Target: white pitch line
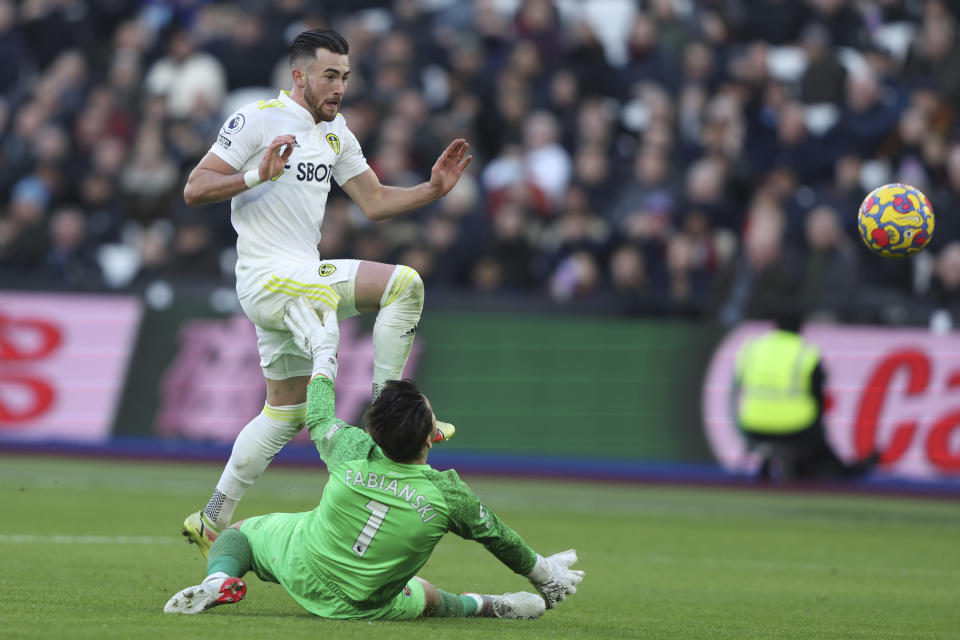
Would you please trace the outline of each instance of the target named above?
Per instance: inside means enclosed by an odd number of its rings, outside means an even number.
[[[758,560],[733,559],[714,557],[683,557],[655,554],[649,554],[648,559],[651,563],[662,564],[683,564],[710,567],[746,568],[768,571],[779,571],[786,570],[791,571],[802,570],[820,572],[842,571],[848,573],[867,573],[900,575],[904,576],[911,575],[955,576],[960,572],[956,570],[918,567],[884,567],[868,565],[855,565],[835,563],[794,562]]]
[[[73,544],[106,545],[124,544],[143,545],[170,544],[182,541],[174,537],[144,536],[102,536],[90,535],[86,536],[60,535],[12,534],[0,534],[0,544],[6,543],[13,544]]]

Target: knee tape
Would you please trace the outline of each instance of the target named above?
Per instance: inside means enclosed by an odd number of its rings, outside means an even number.
[[[389,280],[380,301],[381,313],[389,307],[397,314],[397,318],[403,322],[418,322],[421,314],[424,302],[424,284],[417,271],[407,266],[398,265]]]

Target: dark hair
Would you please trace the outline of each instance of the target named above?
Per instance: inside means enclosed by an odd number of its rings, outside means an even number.
[[[418,457],[427,438],[433,429],[433,415],[425,397],[411,379],[389,380],[383,387],[379,395],[366,412],[364,420],[367,431],[389,459],[406,464]]]
[[[303,32],[296,36],[289,46],[290,54],[290,63],[292,67],[298,59],[306,58],[315,59],[317,49],[325,49],[337,54],[345,55],[349,53],[349,46],[345,38],[337,32],[331,29],[315,29]]]
[[[749,317],[754,319],[771,321],[781,330],[799,333],[804,321],[804,312],[794,296],[783,294],[766,294],[760,296],[751,303]]]

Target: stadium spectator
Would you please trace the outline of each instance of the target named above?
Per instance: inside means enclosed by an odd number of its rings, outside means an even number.
[[[932,280],[926,298],[929,315],[929,321],[932,328],[938,322],[947,329],[955,329],[960,326],[960,241],[954,241],[942,248],[937,255]]]
[[[206,579],[199,585],[179,591],[164,607],[165,614],[196,614],[218,605],[238,602],[246,596],[246,585],[241,579],[251,568],[262,580],[281,584],[300,606],[320,617],[348,619],[413,619],[421,617],[463,617],[536,618],[576,591],[584,572],[568,568],[578,559],[573,549],[547,558],[538,555],[461,481],[455,471],[437,472],[426,463],[430,449],[438,436],[437,422],[430,403],[411,380],[390,380],[366,413],[363,430],[336,419],[334,385],[338,367],[339,331],[335,312],[326,312],[322,321],[307,298],[300,297],[286,305],[284,320],[298,346],[312,358],[313,372],[307,394],[307,428],[331,474],[318,507],[309,513],[273,514],[242,520],[218,535],[211,545]],[[501,595],[451,594],[416,576],[446,532],[480,542],[511,570],[527,577],[541,595],[523,592]]]
[[[649,288],[649,284],[643,255],[639,248],[629,243],[624,243],[615,248],[611,254],[609,265],[609,279],[611,287],[614,293],[622,297],[628,306],[636,298],[647,292]]]
[[[701,232],[691,216],[686,226],[688,230],[674,235],[668,241],[665,260],[666,272],[666,291],[672,309],[695,313],[710,295],[710,280],[718,257],[714,239]]]
[[[90,246],[85,243],[87,233],[87,221],[82,211],[75,207],[67,206],[53,212],[50,220],[48,248],[46,259],[46,272],[57,281],[74,287],[98,286],[102,284],[98,265],[90,251]]]
[[[841,145],[841,150],[853,152],[863,155],[873,155],[881,144],[893,131],[904,105],[904,98],[891,87],[886,87],[873,71],[865,70],[849,76],[846,83],[845,100],[840,118],[832,131],[826,140],[835,140]]]
[[[960,237],[960,223],[947,214],[960,202],[950,156],[957,143],[960,72],[956,3],[933,0],[917,3],[835,0],[729,2],[656,0],[634,7],[617,30],[596,17],[593,4],[532,0],[517,3],[405,0],[386,12],[378,2],[284,0],[264,13],[230,2],[156,3],[37,0],[21,4],[0,0],[0,48],[7,63],[0,75],[0,205],[9,211],[14,184],[31,174],[47,182],[51,207],[80,201],[89,220],[85,240],[94,256],[104,244],[115,245],[127,221],[165,220],[174,229],[177,206],[162,197],[130,196],[159,182],[180,186],[238,100],[274,98],[280,48],[309,23],[341,24],[355,40],[353,87],[341,111],[372,162],[398,174],[427,174],[441,141],[461,137],[477,141],[478,206],[492,215],[458,218],[455,249],[413,240],[451,233],[431,210],[379,231],[351,219],[337,243],[341,250],[374,261],[391,261],[415,244],[424,261],[443,266],[452,255],[464,257],[456,276],[434,267],[433,279],[453,287],[471,287],[471,268],[486,252],[500,208],[522,190],[525,211],[546,223],[560,215],[565,189],[573,183],[587,191],[589,207],[621,233],[628,213],[643,210],[667,214],[659,251],[642,248],[652,288],[665,291],[664,249],[683,228],[680,212],[706,212],[710,229],[742,234],[745,212],[760,191],[773,191],[786,216],[785,249],[803,249],[805,213],[823,203],[839,211],[843,233],[856,245],[855,211],[863,195],[882,181],[907,181],[924,189],[939,214],[931,252]],[[860,289],[913,293],[910,266],[881,261],[859,271]],[[551,269],[549,249],[534,247],[527,272],[510,284],[549,298],[544,284]],[[109,215],[94,215],[81,196],[89,174],[110,183]],[[216,224],[209,229],[211,247],[229,246],[235,238],[229,225]],[[638,162],[657,174],[656,187],[636,183]],[[713,268],[706,271],[713,298],[727,283]],[[37,282],[44,278],[43,256],[27,261]],[[600,273],[608,271],[607,256],[599,256]],[[869,293],[864,304],[886,304]],[[486,273],[505,271],[490,263]]]
[[[855,154],[847,154],[842,156],[834,163],[832,180],[819,188],[818,198],[821,202],[833,208],[841,214],[841,226],[848,238],[854,238],[858,235],[856,215],[852,213],[857,211],[865,195],[861,183],[861,174],[863,167],[863,161],[861,157]]]
[[[837,104],[842,100],[847,72],[837,58],[829,33],[825,27],[818,23],[813,23],[806,27],[802,33],[801,44],[807,59],[807,65],[800,81],[800,98],[806,104],[822,103]]]
[[[671,179],[670,168],[666,157],[652,146],[645,146],[638,150],[634,158],[632,179],[623,186],[610,207],[605,209],[607,218],[614,227],[622,229],[629,225],[629,220],[641,212],[659,210],[669,216],[675,208],[676,198],[676,186]]]
[[[785,221],[783,211],[779,204],[769,196],[761,195],[756,198],[749,212],[740,256],[729,264],[719,278],[720,285],[717,289],[717,319],[723,327],[732,327],[755,313],[756,306],[771,298],[788,299],[798,291],[800,272],[799,260],[795,248],[785,244]]]
[[[950,16],[935,17],[931,16],[924,20],[919,34],[915,39],[903,68],[903,76],[914,83],[931,83],[936,87],[938,95],[951,104],[960,104],[960,44],[957,37],[956,21]]]
[[[721,159],[714,157],[704,157],[691,165],[686,174],[685,179],[684,201],[687,209],[698,209],[706,214],[712,228],[721,228],[739,232],[742,222],[742,215],[727,195],[726,182],[726,167]]]
[[[822,205],[808,212],[805,223],[806,251],[803,261],[803,273],[800,285],[800,299],[804,308],[810,316],[822,320],[842,320],[851,318],[850,312],[857,300],[858,264],[854,248],[839,226],[839,213],[827,205]]]
[[[475,261],[471,268],[472,274],[471,278],[478,289],[489,291],[501,289],[516,290],[526,289],[534,284],[533,262],[536,255],[536,248],[531,238],[537,235],[539,225],[522,202],[514,201],[506,203],[496,212],[492,230],[480,251],[481,255]]]
[[[35,175],[31,175],[20,180],[14,187],[11,202],[7,215],[6,234],[6,240],[0,248],[0,266],[9,273],[14,273],[21,277],[44,268],[47,246],[47,211],[52,198],[51,191],[45,182]]]
[[[282,34],[267,30],[267,11],[253,13],[238,8],[234,14],[224,17],[228,25],[226,34],[217,38],[205,48],[222,64],[228,90],[233,91],[246,87],[270,87],[275,66],[282,63],[286,53],[285,41]]]
[[[638,13],[634,20],[627,43],[629,59],[621,74],[621,83],[624,91],[630,94],[639,84],[650,83],[673,92],[677,87],[679,65],[675,55],[659,42],[659,35],[654,19],[643,13]]]
[[[21,27],[17,21],[15,4],[10,0],[3,0],[0,4],[0,58],[6,62],[0,69],[0,95],[8,96],[18,89],[29,66],[29,49],[23,35]]]
[[[781,107],[777,116],[777,144],[774,156],[765,163],[766,166],[788,167],[796,176],[800,184],[806,185],[818,182],[829,174],[833,158],[825,153],[825,144],[811,135],[806,126],[804,106],[795,102],[788,102]]]
[[[165,98],[167,111],[172,118],[186,118],[198,110],[214,112],[222,102],[226,92],[226,75],[222,63],[214,57],[196,49],[193,34],[178,27],[171,32],[167,41],[167,55],[156,61],[149,69],[144,80],[146,89],[151,93]]]
[[[832,42],[836,42],[837,46],[856,47],[863,46],[865,37],[863,19],[862,15],[849,0],[807,0],[807,4],[812,8],[809,20],[824,25]]]
[[[138,134],[131,155],[130,160],[122,171],[120,178],[121,193],[127,202],[127,210],[140,221],[147,222],[166,217],[172,208],[176,190],[179,185],[179,174],[177,166],[168,156],[160,128],[152,126],[143,126]]]

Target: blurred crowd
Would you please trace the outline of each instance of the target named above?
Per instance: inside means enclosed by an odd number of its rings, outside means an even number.
[[[279,0],[271,2],[218,2],[207,0],[0,0],[0,287],[28,283],[75,289],[141,290],[156,282],[233,282],[234,240],[227,203],[187,209],[181,194],[186,175],[211,146],[226,116],[238,106],[291,87],[286,45],[300,30],[333,26],[348,38],[353,74],[342,111],[382,183],[403,186],[426,180],[436,157],[455,136],[470,140],[475,161],[455,191],[431,207],[381,225],[369,223],[337,187],[333,187],[322,229],[321,256],[398,262],[417,268],[432,291],[507,292],[574,305],[640,313],[691,314],[736,324],[765,294],[788,296],[822,319],[960,324],[960,39],[960,3],[934,0]],[[932,243],[918,259],[885,260],[871,256],[857,238],[856,213],[866,192],[893,180],[913,184],[927,194],[937,215]]]

